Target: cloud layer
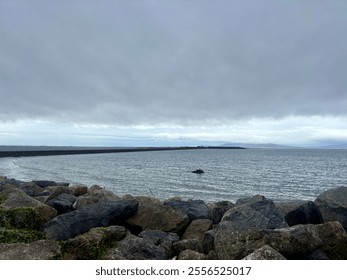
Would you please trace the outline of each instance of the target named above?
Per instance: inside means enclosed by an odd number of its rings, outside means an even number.
[[[345,15],[347,3],[342,1],[237,1],[105,1],[101,4],[96,1],[0,1],[0,95],[1,101],[0,122],[32,120],[82,124],[104,124],[116,126],[139,125],[180,125],[190,127],[205,124],[227,124],[237,121],[268,118],[281,119],[293,116],[329,116],[345,118],[347,105],[346,79],[347,67],[345,56],[347,52],[347,19]]]

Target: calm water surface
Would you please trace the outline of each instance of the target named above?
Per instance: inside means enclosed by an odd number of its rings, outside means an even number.
[[[120,195],[125,194],[154,196],[164,199],[174,196],[180,196],[185,199],[189,198],[210,201],[228,200],[235,201],[241,197],[261,194],[274,200],[303,199],[314,200],[319,194],[327,189],[343,185],[347,186],[347,150],[265,149],[247,149],[245,150],[202,150],[180,151],[142,152],[108,154],[52,156],[42,157],[4,158],[0,159],[0,174],[12,178],[27,180],[43,179],[90,185],[97,184]],[[202,167],[204,174],[194,174],[189,171]]]

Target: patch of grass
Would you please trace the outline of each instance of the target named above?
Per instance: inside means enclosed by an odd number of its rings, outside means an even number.
[[[33,242],[39,240],[45,239],[44,233],[33,230],[29,230],[9,229],[0,229],[0,243],[16,243],[20,242],[27,243]]]

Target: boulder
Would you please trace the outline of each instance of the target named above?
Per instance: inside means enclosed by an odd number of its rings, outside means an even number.
[[[74,210],[73,205],[74,201],[75,203],[76,198],[74,195],[65,193],[63,193],[48,201],[46,204],[52,207],[56,210],[58,215],[60,215]]]
[[[197,220],[193,220],[186,230],[182,237],[182,239],[196,239],[200,241],[201,242],[203,241],[205,234],[205,232],[211,229],[213,225],[211,220],[207,219],[199,219]]]
[[[186,201],[176,200],[170,200],[172,201],[167,201],[163,204],[169,206],[177,211],[178,211],[187,215],[189,219],[189,221],[192,221],[198,219],[210,219],[209,210],[205,202],[201,200],[190,200]]]
[[[179,255],[177,259],[178,260],[206,260],[207,258],[207,256],[201,253],[191,250],[187,249],[187,250],[182,251]]]
[[[27,182],[14,179],[6,179],[2,181],[0,181],[0,186],[9,185],[10,185],[14,186],[23,191],[28,195],[31,196],[37,196],[41,194],[44,190],[44,189],[38,186],[33,182]]]
[[[59,242],[50,240],[40,240],[35,242],[29,243],[20,243],[4,244],[0,244],[0,260],[50,260],[55,259],[60,256],[61,252],[61,247]]]
[[[160,230],[166,232],[172,232],[180,234],[185,230],[187,226],[189,221],[188,216],[180,212],[176,211],[170,207],[162,204],[158,199],[147,197],[136,197],[139,204],[139,208],[136,214],[128,219],[126,222],[127,225],[133,232],[138,233],[145,230]]]
[[[223,216],[228,210],[232,209],[232,208],[236,205],[228,201],[219,201],[221,202],[211,203],[210,203],[207,205],[209,209],[209,215],[213,223],[214,224],[218,224],[221,220]]]
[[[123,260],[121,259],[130,260],[167,260],[168,256],[166,252],[162,247],[154,245],[150,240],[141,238],[133,235],[128,235],[126,238],[119,242],[116,248],[109,250],[107,257],[107,259],[114,260]]]
[[[62,182],[58,182],[46,180],[36,180],[32,182],[34,183],[38,186],[44,188],[52,186],[69,186],[69,183]]]
[[[51,207],[29,196],[23,191],[14,186],[10,185],[4,185],[0,193],[1,198],[0,201],[0,213],[3,217],[3,222],[8,222],[9,225],[16,228],[39,229],[43,224],[57,215],[57,211]]]
[[[88,193],[78,196],[73,206],[75,209],[79,209],[84,206],[90,204],[92,204],[100,202],[109,202],[121,200],[121,198],[110,191],[108,191],[96,185],[94,185],[89,189]]]
[[[153,244],[162,248],[165,250],[167,256],[170,257],[174,255],[173,247],[173,243],[179,241],[179,237],[178,234],[165,232],[158,230],[147,230],[140,233],[139,236],[140,237],[147,240],[151,241]]]
[[[318,207],[321,213],[324,222],[337,221],[341,223],[343,227],[347,230],[347,187],[340,187],[332,189],[326,191],[321,194],[316,198],[315,203]]]
[[[210,230],[205,232],[204,237],[202,241],[202,245],[203,251],[206,255],[207,254],[211,251],[215,249],[214,243],[215,237],[215,230]]]
[[[286,258],[274,249],[268,245],[264,245],[264,246],[258,249],[241,260],[286,260]]]
[[[201,242],[195,239],[186,239],[184,240],[180,240],[174,243],[173,244],[173,249],[176,255],[180,255],[184,250],[190,250],[195,251],[201,253],[203,253],[203,250]]]
[[[49,239],[64,240],[70,239],[79,234],[84,233],[95,227],[106,227],[112,225],[116,225],[121,223],[136,213],[138,206],[137,202],[123,201],[118,201],[116,202],[101,202],[94,204],[87,205],[77,210],[60,215],[51,220],[44,225],[43,231]]]
[[[73,195],[77,197],[85,194],[88,193],[88,187],[84,185],[72,185],[74,186],[70,186],[70,188],[73,192]]]
[[[318,224],[322,223],[322,218],[320,212],[316,206],[312,201],[308,201],[297,200],[297,201],[278,202],[276,205],[279,211],[284,217],[289,226],[300,224]]]
[[[347,260],[347,234],[342,226],[339,222],[330,222],[322,224],[316,225],[315,224],[315,228],[319,237],[322,241],[322,246],[318,249],[321,249],[330,259],[339,260]]]
[[[254,197],[243,199],[238,200],[235,207],[230,210],[226,212],[221,221],[230,221],[235,228],[246,228],[273,229],[277,228],[288,227],[288,225],[283,217],[276,207],[273,201],[262,196],[254,196]]]
[[[93,228],[86,233],[79,235],[72,239],[67,240],[63,245],[62,250],[62,259],[77,259],[81,260],[94,259],[104,259],[106,255],[108,250],[116,245],[118,241],[122,240],[127,236],[128,232],[123,226],[112,226],[108,227],[103,227]]]
[[[268,245],[288,259],[308,259],[311,253],[320,248],[326,252],[326,248],[325,242],[317,227],[322,225],[297,225],[292,227],[282,228],[271,230],[267,230],[256,228],[236,228],[232,222],[223,222],[216,228],[215,239],[215,249],[219,259],[241,259],[252,253],[265,245]],[[340,231],[336,228],[334,229],[325,227],[325,230],[333,237],[340,236]],[[341,237],[341,241],[343,241],[344,237]]]
[[[257,228],[235,228],[232,222],[228,221],[223,221],[225,222],[221,222],[215,230],[215,251],[218,259],[223,260],[232,260],[241,259],[252,253],[263,246],[266,245],[263,239],[266,234],[266,232]]]

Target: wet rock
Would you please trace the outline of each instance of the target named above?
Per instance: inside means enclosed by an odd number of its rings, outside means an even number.
[[[65,240],[70,239],[79,234],[84,233],[95,227],[105,227],[122,223],[128,218],[135,214],[138,208],[138,204],[136,202],[124,201],[119,201],[115,202],[103,202],[87,205],[77,210],[64,214],[58,216],[46,223],[43,230],[48,239]]]
[[[222,221],[230,221],[235,228],[251,228],[268,229],[272,229],[284,227],[288,227],[288,225],[283,217],[276,207],[273,201],[262,196],[254,196],[254,197],[243,199],[238,200],[235,207],[230,210],[223,216]]]
[[[241,260],[286,260],[286,258],[274,249],[268,245],[264,245],[264,246],[258,249]]]
[[[289,226],[300,224],[317,224],[322,223],[322,218],[320,213],[318,209],[315,204],[311,201],[304,201],[301,200],[297,201],[280,202],[276,203],[277,208],[284,217]]]
[[[130,229],[138,233],[145,230],[159,230],[167,232],[172,232],[180,234],[185,230],[187,226],[189,221],[187,215],[181,213],[175,210],[168,206],[162,204],[158,199],[147,197],[136,197],[139,204],[139,208],[136,214],[127,220],[126,223]]]
[[[318,207],[322,215],[323,221],[326,222],[337,221],[341,223],[343,227],[347,230],[347,187],[340,187],[331,189],[321,194],[316,198],[315,203]]]

